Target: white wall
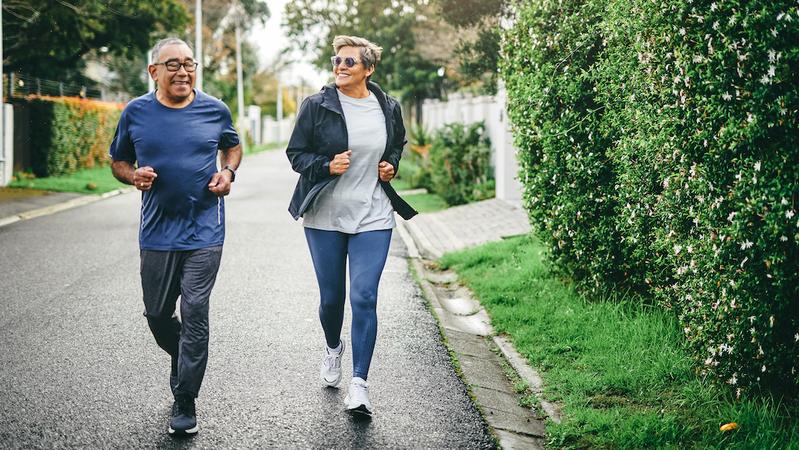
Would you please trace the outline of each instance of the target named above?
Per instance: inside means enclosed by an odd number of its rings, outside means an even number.
[[[447,101],[433,100],[427,100],[423,101],[422,114],[423,124],[429,131],[433,131],[448,123],[459,122],[467,124],[479,121],[485,121],[486,130],[491,141],[492,151],[491,161],[495,171],[496,189],[496,197],[514,203],[520,203],[522,196],[522,187],[518,179],[518,164],[506,112],[506,92],[504,86],[500,83],[497,96],[470,96],[459,94],[451,95]]]
[[[3,109],[3,119],[0,123],[0,186],[7,186],[11,181],[13,170],[13,141],[14,143],[13,134],[14,130],[13,121],[13,106],[10,104],[0,104]]]
[[[264,116],[262,122],[262,143],[267,144],[276,143],[280,143],[288,141],[294,125],[294,116],[290,116],[278,121],[270,116]]]

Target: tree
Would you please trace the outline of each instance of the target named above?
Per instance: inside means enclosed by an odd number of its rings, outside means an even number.
[[[385,89],[399,96],[402,101],[415,103],[418,117],[420,117],[421,101],[426,98],[436,98],[440,96],[442,79],[436,72],[446,62],[427,59],[420,52],[417,46],[417,30],[426,26],[434,17],[427,0],[298,0],[287,4],[285,21],[287,32],[295,48],[315,56],[315,63],[319,68],[330,69],[329,57],[333,51],[331,44],[334,36],[342,34],[361,36],[383,47],[383,54],[373,79]]]
[[[500,46],[500,22],[508,13],[508,0],[434,0],[440,15],[445,21],[458,28],[460,37],[453,52],[459,61],[458,71],[466,84],[476,85],[480,91],[492,94],[496,92]]]
[[[235,41],[235,30],[236,20],[240,20],[239,24],[243,35],[257,23],[265,23],[270,15],[268,5],[261,0],[238,0],[244,14],[237,15],[230,0],[203,0],[203,90],[223,100],[230,108],[234,116],[238,114],[236,90]],[[242,69],[245,81],[244,88],[244,96],[245,104],[250,104],[252,96],[252,76],[257,73],[259,66],[256,49],[249,43],[243,40],[241,47],[242,51]],[[196,0],[182,0],[193,14]]]
[[[4,69],[22,72],[32,76],[56,80],[69,81],[81,78],[80,72],[84,64],[84,56],[91,51],[102,48],[113,55],[131,58],[143,53],[151,46],[151,34],[179,29],[189,23],[188,11],[179,0],[165,0],[154,2],[143,0],[84,0],[80,1],[16,0],[2,2],[3,14],[3,29]]]

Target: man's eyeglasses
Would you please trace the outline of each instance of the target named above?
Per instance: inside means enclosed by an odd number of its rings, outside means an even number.
[[[179,71],[181,66],[185,69],[185,71],[190,73],[195,72],[198,66],[198,63],[193,61],[187,61],[183,63],[176,61],[169,61],[161,63],[153,63],[153,65],[164,65],[168,71],[173,72]]]
[[[349,69],[356,65],[359,61],[351,57],[347,57],[343,58],[339,56],[331,56],[331,62],[334,68],[339,66],[343,62]]]

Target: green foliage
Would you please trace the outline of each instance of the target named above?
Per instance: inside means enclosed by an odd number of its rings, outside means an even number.
[[[518,6],[517,20],[504,36],[502,69],[509,93],[509,116],[515,125],[526,207],[558,270],[575,279],[581,289],[600,291],[619,289],[634,291],[675,311],[699,369],[736,389],[738,394],[749,388],[795,392],[799,383],[799,306],[799,224],[795,215],[799,192],[799,153],[794,149],[799,138],[799,39],[797,4],[784,1],[716,2],[674,1],[665,6],[642,0],[547,0]]]
[[[24,102],[30,109],[30,132],[31,148],[33,153],[32,170],[37,177],[47,177],[74,173],[77,169],[91,168],[97,165],[104,165],[109,162],[108,151],[122,109],[121,105],[83,99],[61,97],[59,98],[32,98],[24,100],[15,99],[15,102]]]
[[[429,153],[430,180],[433,192],[439,195],[450,205],[457,205],[492,197],[494,193],[493,173],[490,166],[491,149],[489,140],[485,133],[485,125],[481,121],[468,125],[454,123],[448,124],[436,132]]]
[[[446,22],[458,28],[459,38],[454,51],[454,55],[457,59],[459,76],[466,83],[477,87],[478,92],[492,95],[496,94],[501,39],[500,35],[501,25],[501,20],[509,16],[508,8],[509,0],[433,0],[439,14]]]
[[[489,313],[495,330],[510,337],[516,349],[543,374],[545,398],[563,404],[564,420],[559,424],[547,422],[548,448],[662,448],[777,449],[799,448],[799,424],[796,407],[766,398],[738,399],[727,390],[712,385],[693,369],[693,359],[683,344],[684,337],[677,319],[668,311],[643,305],[634,297],[593,297],[589,302],[551,273],[544,258],[546,247],[529,236],[489,244],[446,255],[439,261],[443,267],[456,270],[460,281],[468,285]],[[733,432],[721,433],[718,426],[735,421],[740,427]]]
[[[383,48],[382,58],[372,78],[385,89],[396,93],[402,101],[439,97],[441,80],[437,73],[439,65],[422,57],[417,48],[414,28],[424,26],[425,21],[433,19],[426,14],[426,0],[329,0],[322,2],[311,0],[289,2],[286,6],[285,17],[287,32],[293,45],[301,50],[313,52],[316,56],[315,64],[321,69],[330,70],[329,56],[333,54],[332,42],[335,35],[356,35],[370,40]]]
[[[50,79],[67,81],[78,76],[83,63],[82,57],[91,51],[106,47],[109,53],[128,57],[145,53],[151,45],[151,33],[177,29],[189,23],[189,17],[186,9],[179,0],[152,1],[138,0],[86,0],[79,2],[56,2],[45,0],[30,0],[22,2],[4,2],[3,7],[3,38],[4,66],[6,70],[20,71],[29,75]]]

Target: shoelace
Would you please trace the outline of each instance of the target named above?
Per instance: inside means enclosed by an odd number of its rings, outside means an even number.
[[[332,354],[327,354],[325,357],[324,362],[325,366],[329,369],[338,368],[340,364],[340,360],[339,359],[340,355]]]

